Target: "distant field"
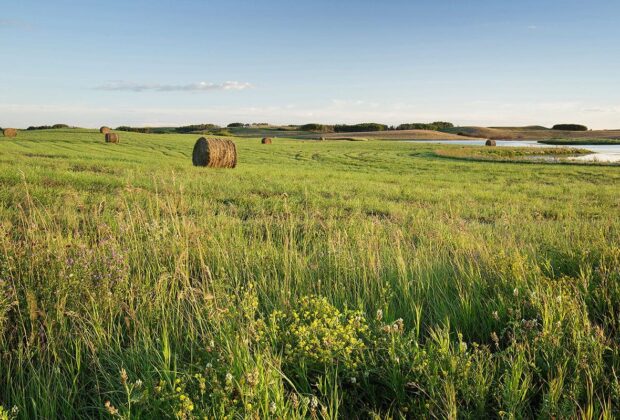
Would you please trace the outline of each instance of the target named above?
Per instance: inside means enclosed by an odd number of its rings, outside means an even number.
[[[538,126],[528,127],[497,127],[493,128],[481,127],[455,127],[444,132],[428,130],[397,130],[366,132],[334,133],[316,133],[297,130],[289,127],[237,128],[229,129],[233,135],[240,137],[250,137],[269,136],[305,139],[317,139],[321,137],[328,139],[336,139],[346,137],[351,138],[360,137],[366,139],[401,140],[461,140],[471,138],[506,140],[541,140],[564,139],[603,139],[620,140],[620,130],[565,131],[548,129]]]
[[[343,137],[360,137],[368,139],[399,140],[452,140],[463,139],[463,137],[452,134],[429,130],[391,130],[389,131],[363,132],[351,133],[333,133],[317,134],[312,137],[324,137],[328,139]]]
[[[240,165],[233,171],[192,167],[191,152],[198,135],[121,133],[121,144],[105,144],[101,135],[91,130],[21,131],[16,139],[0,138],[0,406],[0,418],[16,406],[21,418],[326,418],[617,418],[620,414],[620,170],[616,167],[579,166],[466,161],[435,156],[436,149],[458,151],[462,146],[385,141],[306,141],[276,138],[272,145],[261,145],[259,138],[235,138]]]
[[[298,130],[294,127],[276,126],[270,126],[266,127],[245,127],[225,128],[235,136],[240,137],[279,137],[294,138],[300,136],[305,136],[312,135],[312,132]]]
[[[420,130],[393,130],[366,132],[325,133],[299,130],[299,126],[266,126],[236,127],[229,128],[225,127],[204,131],[196,131],[191,133],[198,135],[230,135],[243,138],[270,137],[296,139],[318,139],[322,138],[335,140],[360,138],[365,139],[392,140],[461,140],[472,139],[525,140],[566,141],[566,140],[583,141],[596,138],[597,142],[588,144],[611,144],[610,141],[620,141],[620,130],[565,131],[551,130],[540,126],[518,127],[455,127],[446,131]],[[155,127],[150,129],[156,134],[174,134],[174,127]],[[52,132],[74,132],[85,129],[59,129]],[[585,143],[564,143],[568,144],[587,144]]]
[[[322,137],[326,139],[332,139],[336,140],[346,138],[382,139],[393,140],[434,140],[438,139],[455,140],[464,138],[453,134],[427,130],[398,130],[367,132],[326,133],[320,133],[305,131],[282,127],[270,127],[261,128],[243,127],[228,129],[234,136],[241,137],[278,137],[304,139],[318,139]]]

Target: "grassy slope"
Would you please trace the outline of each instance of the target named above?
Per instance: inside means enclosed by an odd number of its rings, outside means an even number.
[[[360,414],[489,417],[503,411],[517,418],[533,416],[570,417],[585,409],[618,415],[619,327],[616,308],[620,307],[619,169],[615,168],[466,162],[435,158],[432,145],[391,142],[305,142],[277,139],[272,146],[260,146],[258,139],[237,139],[240,165],[236,170],[209,170],[190,166],[194,135],[149,135],[121,133],[121,145],[105,145],[97,132],[24,132],[16,139],[0,141],[0,404],[19,407],[22,417],[89,417],[104,413],[106,400],[126,415],[130,411],[127,394],[132,394],[131,415],[148,418],[196,413],[220,416],[227,414],[290,417],[310,416],[313,407],[329,416],[349,417]],[[363,310],[347,324],[330,306]],[[296,303],[299,296],[324,295],[326,302]],[[299,321],[290,313],[301,305],[309,308]],[[326,341],[312,343],[317,334]]]
[[[456,127],[447,131],[451,133],[480,138],[487,138],[512,140],[538,140],[560,138],[616,138],[620,139],[620,130],[603,130],[579,131],[567,131],[544,129],[535,129],[538,127],[528,127],[518,128],[508,127],[498,128],[476,127]]]

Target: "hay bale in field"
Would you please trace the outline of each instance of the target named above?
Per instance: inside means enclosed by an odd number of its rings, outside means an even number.
[[[235,144],[231,140],[216,138],[207,139],[201,136],[196,142],[193,150],[192,159],[194,166],[203,166],[217,168],[235,168],[237,164],[237,153]]]
[[[105,139],[106,143],[119,143],[119,135],[115,133],[110,133],[110,132],[105,134]]]
[[[492,139],[490,139],[485,142],[486,147],[487,146],[496,146],[496,141]]]
[[[261,144],[272,144],[272,139],[267,137],[261,140]]]
[[[105,134],[112,132],[110,128],[106,126],[102,126],[100,129],[100,133]]]
[[[16,137],[17,135],[17,130],[12,128],[7,128],[3,130],[3,135],[6,137]]]

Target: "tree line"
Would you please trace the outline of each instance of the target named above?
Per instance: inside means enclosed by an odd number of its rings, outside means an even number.
[[[56,124],[52,125],[32,126],[28,126],[27,130],[39,130],[58,129],[63,129],[70,128],[70,126],[66,124]]]
[[[300,126],[299,129],[303,131],[324,132],[324,133],[331,132],[341,133],[350,132],[388,131],[391,130],[427,130],[440,131],[449,129],[454,127],[453,123],[441,121],[429,123],[407,123],[396,126],[377,123],[364,123],[348,125],[346,124],[328,125],[315,123],[305,124]]]

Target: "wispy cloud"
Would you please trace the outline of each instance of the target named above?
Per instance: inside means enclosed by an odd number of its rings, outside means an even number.
[[[31,23],[19,20],[13,19],[8,19],[0,18],[0,29],[4,28],[8,28],[28,30],[29,31],[33,29],[33,27]]]
[[[620,107],[604,107],[606,108],[598,107],[594,107],[590,108],[585,108],[581,110],[588,113],[612,114],[615,114],[620,113]]]
[[[209,91],[244,90],[254,87],[248,82],[228,81],[221,83],[202,82],[186,84],[158,84],[140,83],[125,81],[111,81],[96,87],[97,90],[112,91],[122,91],[143,92],[147,91],[162,92],[205,92]]]

